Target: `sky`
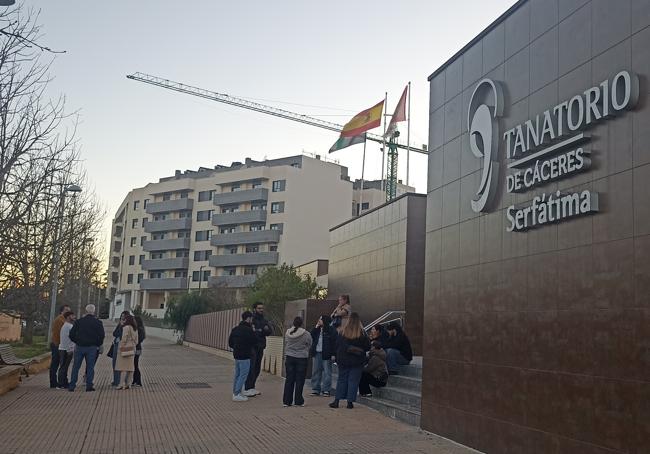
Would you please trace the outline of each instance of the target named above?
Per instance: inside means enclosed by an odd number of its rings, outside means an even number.
[[[411,80],[411,143],[417,147],[428,142],[429,75],[513,4],[515,0],[415,0],[398,2],[383,0],[274,1],[162,0],[17,0],[39,11],[44,35],[40,44],[67,52],[56,56],[51,71],[50,96],[66,95],[68,111],[79,111],[78,139],[82,158],[92,187],[106,207],[105,240],[109,241],[111,220],[128,191],[173,174],[175,170],[197,169],[251,158],[261,160],[306,153],[325,155],[339,135],[335,133],[129,80],[125,76],[138,71],[343,124],[356,113],[378,103],[388,91],[387,111],[391,114],[406,83]],[[348,167],[351,178],[361,178],[362,144],[326,156]],[[411,152],[409,182],[419,192],[426,192],[427,156]],[[380,145],[368,142],[365,179],[381,178]],[[406,152],[400,154],[398,177],[406,182]]]

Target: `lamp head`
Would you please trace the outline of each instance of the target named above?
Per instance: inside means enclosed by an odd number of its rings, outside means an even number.
[[[82,188],[79,186],[75,184],[72,184],[65,186],[64,190],[67,192],[75,193],[79,193],[82,192]]]

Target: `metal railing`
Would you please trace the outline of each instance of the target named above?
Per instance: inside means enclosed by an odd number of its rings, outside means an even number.
[[[374,326],[378,324],[383,325],[387,324],[394,321],[399,321],[402,326],[405,324],[403,319],[406,312],[404,311],[388,311],[372,322],[364,326],[364,330],[367,332]],[[395,315],[400,315],[395,318],[389,318]]]

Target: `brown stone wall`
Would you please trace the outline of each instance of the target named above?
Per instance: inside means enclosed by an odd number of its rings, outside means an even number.
[[[19,341],[21,336],[21,318],[15,318],[6,314],[0,314],[0,341],[6,342],[11,341]]]

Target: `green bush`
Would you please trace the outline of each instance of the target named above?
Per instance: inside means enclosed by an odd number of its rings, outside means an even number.
[[[184,332],[188,322],[191,316],[208,312],[213,311],[213,306],[208,296],[202,295],[197,292],[192,292],[173,296],[168,303],[164,318],[165,323],[169,325],[174,329],[178,331]]]

